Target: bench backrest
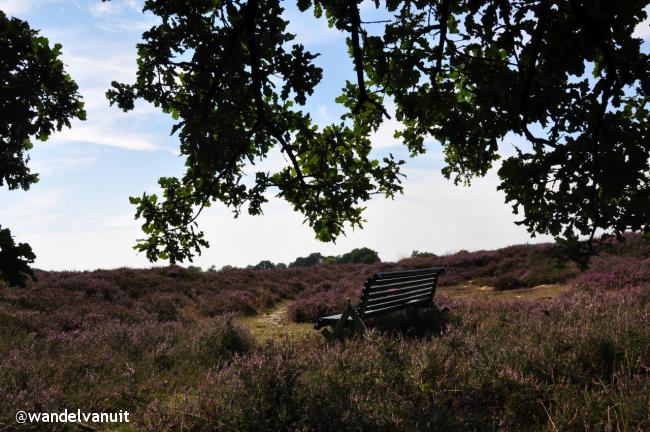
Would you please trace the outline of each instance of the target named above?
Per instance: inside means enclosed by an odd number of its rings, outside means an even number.
[[[441,268],[424,269],[392,272],[383,272],[377,273],[367,280],[364,286],[358,311],[360,318],[387,313],[409,306],[427,306],[432,305],[438,278],[445,270]]]

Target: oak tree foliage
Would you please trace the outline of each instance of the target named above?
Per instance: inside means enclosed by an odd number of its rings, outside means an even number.
[[[136,246],[152,259],[186,260],[208,243],[195,223],[198,212],[215,201],[221,201],[239,213],[244,205],[250,214],[260,214],[268,191],[274,191],[303,213],[321,241],[335,240],[347,225],[361,226],[363,205],[374,193],[392,197],[401,190],[400,160],[371,158],[369,136],[388,117],[384,101],[392,100],[404,130],[396,134],[414,156],[425,152],[424,140],[430,136],[442,143],[447,164],[442,173],[458,183],[486,173],[501,156],[497,145],[509,132],[527,141],[501,162],[499,186],[530,232],[554,234],[582,263],[592,252],[595,233],[618,235],[626,230],[649,232],[650,211],[648,115],[649,61],[633,31],[646,17],[647,0],[619,2],[567,0],[509,1],[468,1],[450,0],[373,2],[390,17],[380,22],[365,22],[359,1],[297,1],[299,10],[314,14],[347,35],[349,61],[357,80],[344,83],[336,101],[349,110],[338,123],[318,128],[303,107],[324,73],[314,62],[318,54],[307,51],[287,30],[281,1],[256,0],[242,1],[199,0],[191,2],[147,0],[144,7],[163,21],[145,33],[138,49],[138,74],[136,84],[114,83],[107,97],[127,111],[139,97],[156,104],[176,120],[172,133],[178,133],[188,170],[183,178],[162,178],[163,199],[151,194],[132,199],[148,237]],[[76,85],[63,69],[59,43],[52,46],[25,22],[0,13],[0,186],[26,190],[39,178],[27,167],[33,139],[46,140],[53,131],[69,125],[70,118],[86,118]],[[34,256],[28,244],[15,243],[8,229],[0,229],[1,276],[12,283],[24,283]],[[284,154],[288,165],[276,172],[255,172],[253,184],[244,182],[245,166],[267,157],[274,147]]]
[[[125,111],[132,109],[137,98],[149,101],[173,117],[182,155],[187,159],[183,178],[161,177],[162,197],[146,194],[132,199],[147,236],[135,246],[153,261],[162,258],[174,262],[190,258],[208,244],[196,223],[197,214],[213,202],[220,201],[239,214],[244,207],[251,214],[260,214],[270,191],[290,202],[323,241],[334,241],[349,226],[362,226],[363,203],[376,193],[391,197],[402,191],[401,160],[372,158],[370,136],[388,117],[385,101],[392,100],[404,129],[396,134],[414,157],[425,152],[425,139],[431,137],[442,144],[446,163],[442,174],[460,184],[485,174],[502,155],[499,186],[529,232],[555,235],[582,263],[593,252],[596,234],[618,235],[626,231],[650,232],[650,186],[648,121],[649,61],[633,31],[645,19],[648,0],[611,1],[561,0],[510,1],[500,0],[466,0],[374,1],[371,6],[384,10],[387,20],[366,22],[358,0],[297,0],[297,6],[304,14],[313,14],[346,35],[350,67],[356,72],[354,81],[342,83],[341,93],[332,97],[347,110],[340,121],[319,128],[303,107],[324,74],[316,63],[317,55],[295,41],[282,14],[286,3],[279,0],[221,0],[173,1],[146,0],[145,9],[160,18],[160,23],[144,33],[138,48],[138,70],[136,83],[114,83],[107,97]],[[288,164],[275,172],[255,171],[254,164],[267,157],[274,148],[281,150]],[[499,141],[516,136],[515,151],[504,154]],[[246,167],[253,165],[253,173],[246,182]]]
[[[7,186],[9,190],[21,189],[28,190],[30,185],[38,181],[38,175],[28,168],[29,157],[27,153],[33,146],[32,139],[44,141],[54,132],[70,126],[70,118],[86,119],[77,85],[65,71],[61,58],[61,44],[50,45],[48,39],[40,35],[38,31],[31,29],[28,23],[17,18],[10,18],[0,9],[0,187]],[[29,264],[33,263],[35,256],[30,246],[24,242],[16,244],[9,230],[0,226],[0,280],[5,280],[11,284],[24,285],[27,276],[33,276]]]

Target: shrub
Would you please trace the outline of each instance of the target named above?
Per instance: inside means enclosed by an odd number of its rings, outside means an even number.
[[[157,299],[151,304],[149,310],[156,315],[157,320],[162,322],[169,321],[175,321],[177,318],[177,310],[176,306],[172,300],[167,298]]]
[[[494,287],[498,290],[509,290],[519,288],[525,284],[517,278],[509,275],[501,276],[494,279],[493,283]]]
[[[276,267],[271,261],[267,260],[262,260],[264,261],[261,261],[257,264],[253,266],[249,266],[249,268],[257,270],[258,269],[272,269]]]
[[[254,338],[248,329],[238,324],[234,323],[231,315],[224,315],[211,320],[200,332],[198,338],[198,354],[209,363],[216,363],[231,358],[233,354],[240,354],[252,351],[255,345]]]
[[[437,256],[436,254],[429,252],[428,252],[413,250],[411,254],[411,258],[419,258],[417,257],[426,258],[433,258]]]
[[[308,267],[313,266],[319,264],[323,262],[324,258],[320,253],[315,252],[305,257],[299,257],[293,262],[288,267]]]

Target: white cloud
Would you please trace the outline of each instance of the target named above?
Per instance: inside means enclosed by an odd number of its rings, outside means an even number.
[[[88,9],[91,14],[96,17],[108,14],[117,13],[117,7],[115,2],[96,2],[90,5]]]
[[[88,7],[88,10],[95,19],[95,25],[102,30],[117,33],[131,32],[140,33],[148,29],[160,20],[150,13],[144,15],[142,11],[144,4],[142,0],[114,0],[110,2],[100,2],[94,0]]]
[[[401,145],[401,141],[394,137],[395,132],[399,130],[403,130],[403,125],[393,117],[390,119],[385,119],[378,129],[378,130],[371,134],[370,138],[374,149],[392,147],[397,145]]]
[[[31,10],[33,5],[30,1],[24,0],[0,0],[0,9],[6,14],[10,16],[18,16],[20,19],[20,16],[27,13]]]
[[[650,18],[648,18],[643,21],[637,25],[633,33],[634,37],[643,39],[649,42],[650,38]],[[647,9],[646,12],[648,12]]]
[[[330,43],[338,39],[342,39],[346,36],[340,31],[335,28],[329,28],[327,21],[323,16],[319,19],[315,18],[311,9],[304,12],[293,10],[284,11],[283,18],[290,22],[287,27],[288,32],[296,35],[296,38],[291,43],[300,43],[306,46],[320,45]]]

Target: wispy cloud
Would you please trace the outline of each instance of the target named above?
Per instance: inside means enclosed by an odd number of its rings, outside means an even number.
[[[98,81],[107,83],[111,80],[124,81],[133,81],[137,72],[135,51],[131,54],[104,52],[103,56],[97,53],[87,54],[76,54],[71,48],[68,53],[64,52],[63,59],[69,73],[78,81]]]
[[[93,2],[88,6],[88,10],[95,20],[95,26],[100,29],[105,31],[117,33],[131,32],[140,33],[148,29],[160,20],[152,14],[142,14],[143,4],[142,0],[114,0],[110,2]]]
[[[34,160],[31,164],[32,171],[37,173],[42,176],[46,176],[50,177],[59,174],[73,170],[85,168],[91,166],[96,160],[96,156],[86,155],[66,155],[43,159]]]
[[[115,0],[108,2],[99,2],[92,0],[88,7],[88,11],[94,16],[104,16],[108,14],[126,13],[133,12],[141,12],[144,5],[144,0]]]
[[[78,142],[109,146],[135,151],[168,151],[164,147],[154,144],[152,135],[145,133],[138,133],[123,131],[116,129],[114,124],[105,125],[91,124],[87,124],[78,122],[70,129],[65,129],[52,136],[50,143]]]
[[[66,200],[66,193],[59,188],[46,187],[42,187],[38,185],[32,187],[28,193],[21,194],[4,190],[0,192],[3,196],[3,205],[0,209],[0,221],[9,221],[9,226],[33,226],[64,217],[61,209],[62,205]]]

